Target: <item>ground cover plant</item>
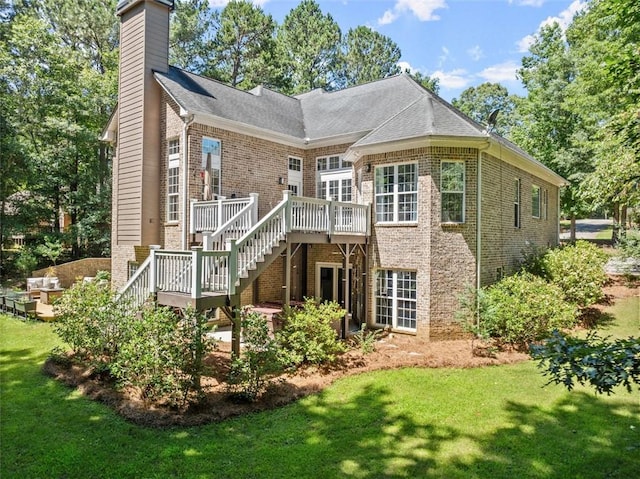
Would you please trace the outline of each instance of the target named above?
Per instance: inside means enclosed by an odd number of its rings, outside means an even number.
[[[284,407],[198,427],[146,428],[125,421],[104,404],[100,404],[42,374],[41,368],[52,346],[60,344],[50,325],[0,316],[0,372],[2,403],[0,474],[4,479],[29,477],[102,478],[144,478],[361,477],[534,478],[633,477],[640,468],[640,403],[622,389],[613,397],[599,396],[580,386],[570,393],[560,386],[548,386],[532,361],[482,368],[456,368],[468,343],[453,356],[457,342],[449,342],[436,352],[419,355],[378,344],[377,351],[366,356],[372,360],[379,354],[390,363],[395,355],[424,364],[437,360],[451,367],[398,369],[369,372],[340,380],[328,388]],[[637,316],[627,314],[639,306],[637,297],[630,297],[605,310],[616,318],[607,325],[608,334],[615,329],[624,333],[637,326]],[[416,343],[413,352],[422,351]]]

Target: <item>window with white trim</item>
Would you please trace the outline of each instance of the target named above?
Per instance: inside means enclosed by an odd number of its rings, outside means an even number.
[[[543,188],[542,193],[542,210],[543,218],[547,221],[549,217],[548,214],[548,205],[549,201],[548,190]]]
[[[521,199],[521,181],[518,177],[515,181],[514,209],[514,228],[521,228],[521,211],[520,207]]]
[[[167,170],[167,222],[177,222],[179,219],[179,173],[180,148],[180,144],[178,139],[172,139],[168,141],[167,148],[168,159]]]
[[[444,223],[464,223],[465,219],[465,161],[441,161],[441,221]]]
[[[317,174],[317,182],[316,197],[323,199],[328,199],[333,201],[348,202],[352,201],[352,162],[344,160],[342,155],[333,155],[316,158]]]
[[[415,331],[417,327],[417,292],[416,271],[380,270],[376,272],[375,309],[375,321],[377,325],[390,326],[395,329],[402,329]]]
[[[532,191],[531,195],[532,201],[532,217],[538,219],[541,217],[541,191],[540,187],[536,185],[532,185]]]
[[[417,221],[417,206],[418,170],[417,163],[380,166],[375,168],[375,193],[376,221],[380,223],[404,223]]]
[[[221,194],[221,144],[220,140],[206,137],[202,137],[202,154],[201,173],[203,189],[203,200],[210,200],[214,199]]]

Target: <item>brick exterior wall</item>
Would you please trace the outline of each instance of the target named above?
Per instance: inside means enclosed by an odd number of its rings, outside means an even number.
[[[498,280],[500,275],[509,275],[517,270],[523,258],[523,252],[532,248],[545,248],[558,246],[558,188],[526,172],[487,154],[483,154],[482,165],[482,236],[481,279],[482,285],[488,285]],[[543,210],[540,218],[532,218],[532,188],[533,184],[548,192],[547,216]],[[518,229],[514,225],[515,179],[520,179],[521,183],[520,207],[521,225]]]
[[[370,324],[375,322],[375,280],[377,270],[407,270],[417,272],[417,336],[434,340],[462,337],[463,333],[454,318],[459,296],[468,288],[476,286],[476,258],[478,149],[473,148],[433,146],[362,157],[358,160],[352,176],[354,201],[375,205],[373,185],[375,166],[415,162],[418,166],[418,221],[414,224],[375,224],[375,208],[372,207],[373,227],[368,249],[368,271],[364,271],[364,259],[356,259],[357,284],[362,284],[367,291],[357,299],[368,298],[360,307],[365,310]],[[499,272],[512,273],[527,246],[552,246],[557,244],[558,188],[486,153],[482,153],[482,195],[481,278],[483,285],[495,281]],[[221,195],[243,197],[255,192],[259,193],[259,217],[263,216],[281,201],[288,173],[288,156],[303,158],[303,195],[316,197],[316,157],[346,153],[348,144],[304,150],[206,125],[192,124],[188,132],[189,168],[187,199],[202,199],[201,160],[202,137],[221,140]],[[317,294],[316,273],[318,263],[342,264],[343,258],[337,245],[311,244],[300,248],[292,258],[291,299],[298,300]],[[440,164],[447,160],[465,161],[465,221],[461,224],[441,223]],[[284,258],[277,258],[255,282],[241,294],[242,304],[283,301]],[[180,249],[182,241],[182,224],[188,221],[180,207],[178,223],[166,223],[167,181],[167,140],[161,148],[160,208],[165,221],[159,226],[163,249]],[[178,138],[182,142],[183,123],[177,105],[165,94],[161,128],[166,139]],[[127,260],[134,260],[133,246],[114,245],[112,251],[114,285],[121,286],[126,279]],[[531,218],[531,188],[533,184],[548,192],[547,216],[539,219]],[[515,178],[521,178],[521,228],[513,227],[513,203]],[[179,184],[180,205],[184,201],[183,180],[182,175]],[[180,175],[184,171],[182,165],[183,144],[181,144]],[[280,176],[286,180],[284,186],[278,183]],[[372,165],[371,171],[366,172],[366,164]]]

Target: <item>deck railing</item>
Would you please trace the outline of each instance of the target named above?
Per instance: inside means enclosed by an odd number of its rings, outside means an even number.
[[[121,296],[131,302],[141,306],[152,293],[160,291],[183,293],[196,298],[207,292],[235,295],[240,278],[244,277],[270,254],[286,236],[290,232],[360,235],[370,235],[369,206],[292,196],[284,190],[284,198],[271,212],[250,227],[255,222],[257,198],[245,199],[243,207],[236,210],[236,215],[221,226],[220,231],[205,240],[206,248],[195,247],[190,251],[168,251],[151,249],[149,257],[127,284]]]
[[[228,249],[228,241],[232,239],[238,239],[247,233],[257,221],[258,213],[258,194],[252,193],[249,200],[242,209],[238,210],[236,214],[223,224],[214,232],[203,232],[203,249],[206,251],[220,251]]]
[[[218,230],[220,226],[226,223],[231,219],[238,215],[248,204],[255,200],[254,196],[250,196],[246,198],[239,198],[227,199],[221,196],[218,200],[204,201],[200,201],[192,200],[190,207],[190,233],[214,232]]]

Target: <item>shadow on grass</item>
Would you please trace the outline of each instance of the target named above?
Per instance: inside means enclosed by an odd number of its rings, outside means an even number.
[[[616,318],[614,315],[593,307],[591,308],[585,308],[581,313],[580,318],[580,322],[585,328],[592,329],[610,326],[616,323]]]
[[[482,448],[481,456],[469,462],[455,461],[446,468],[444,477],[499,477],[540,478],[625,478],[636,477],[640,468],[640,402],[635,406],[617,406],[603,402],[593,395],[582,393],[572,393],[549,410],[539,407],[509,402],[506,407],[510,417],[510,424],[489,435],[472,437]],[[474,473],[460,474],[463,469]]]

